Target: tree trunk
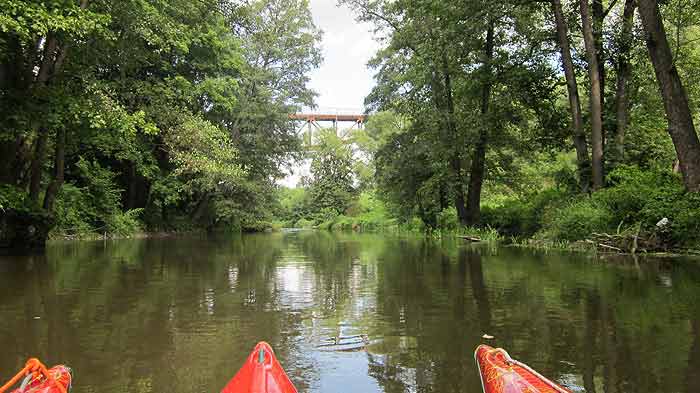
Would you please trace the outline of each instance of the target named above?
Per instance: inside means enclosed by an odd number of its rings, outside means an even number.
[[[54,202],[64,182],[65,164],[66,131],[62,126],[57,131],[55,146],[54,169],[53,180],[50,182],[45,195],[43,206],[48,213],[53,213]]]
[[[467,199],[467,225],[477,225],[480,221],[480,208],[481,194],[483,183],[485,176],[485,162],[486,148],[488,141],[488,129],[491,124],[489,117],[489,110],[491,97],[492,83],[492,63],[494,47],[495,23],[492,19],[489,23],[485,46],[483,73],[482,77],[484,78],[482,89],[481,106],[480,112],[482,117],[478,140],[475,149],[470,172],[470,178]]]
[[[126,170],[126,192],[125,199],[123,205],[125,210],[130,210],[135,208],[136,202],[136,198],[138,182],[135,163],[129,160],[125,162]]]
[[[656,77],[661,93],[668,122],[668,130],[675,147],[686,187],[689,191],[700,192],[700,142],[694,126],[686,92],[674,63],[673,55],[669,46],[661,15],[656,0],[639,0],[638,5],[640,14],[646,35],[646,41],[651,61],[654,67]]]
[[[580,185],[582,192],[587,193],[589,189],[591,177],[590,174],[590,161],[585,133],[583,127],[583,121],[579,94],[574,65],[572,59],[566,22],[564,17],[560,0],[551,0],[555,21],[557,33],[557,39],[562,59],[562,64],[567,84],[570,112],[572,120],[573,132],[573,140],[577,156],[577,161]]]
[[[602,107],[605,108],[604,102],[605,98],[605,85],[606,79],[604,46],[603,31],[605,12],[602,0],[592,0],[592,27],[597,60],[598,66],[598,70],[600,78],[601,102]],[[603,133],[605,130],[603,127]]]
[[[629,108],[628,83],[631,76],[631,71],[630,54],[633,37],[634,15],[636,4],[636,0],[626,0],[623,13],[622,29],[619,40],[619,51],[617,65],[616,98],[616,123],[615,146],[615,164],[618,165],[624,161],[624,141],[626,129],[629,123]]]
[[[37,137],[35,142],[34,153],[30,166],[30,173],[29,194],[30,200],[36,204],[38,204],[41,188],[41,183],[48,135],[48,131],[43,127],[39,128]]]
[[[46,147],[48,138],[48,130],[38,121],[34,121],[31,128],[36,134],[35,150],[30,169],[30,176],[29,197],[33,202],[38,203],[41,186],[41,180]],[[49,33],[47,36],[43,52],[42,60],[37,73],[36,84],[40,86],[44,86],[48,84],[54,69],[54,64],[58,43],[54,34]]]
[[[457,140],[457,129],[455,117],[454,102],[452,92],[452,87],[451,78],[448,61],[446,56],[443,51],[443,71],[446,114],[446,119],[449,135],[447,139],[455,142],[454,145],[455,148],[452,154],[451,163],[455,187],[455,207],[461,224],[466,225],[468,221],[468,214],[465,201],[462,172],[462,163],[459,154],[459,150]]]
[[[591,20],[588,0],[580,0],[580,10],[582,22],[584,40],[590,80],[590,101],[591,123],[592,160],[593,190],[600,190],[604,185],[604,140],[602,118],[602,100],[601,79],[600,71]]]
[[[209,206],[209,202],[212,196],[208,193],[203,194],[198,201],[194,210],[190,216],[192,222],[197,223],[203,218],[205,213],[206,213]]]

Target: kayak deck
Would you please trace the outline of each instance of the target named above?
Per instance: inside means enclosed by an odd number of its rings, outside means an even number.
[[[260,341],[256,346],[247,359],[243,366],[224,388],[221,393],[297,393],[296,389],[288,377],[275,356],[273,351],[269,344]]]
[[[500,348],[495,349],[486,345],[480,345],[475,352],[475,359],[478,366],[484,393],[571,393],[535,371],[525,364],[511,358],[509,354],[504,350]]]

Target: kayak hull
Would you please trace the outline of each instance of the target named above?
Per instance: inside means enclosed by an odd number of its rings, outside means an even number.
[[[69,367],[62,365],[58,365],[48,370],[49,378],[47,378],[43,375],[29,376],[23,384],[24,386],[16,389],[11,393],[61,393],[70,391],[72,382],[72,373]]]
[[[220,393],[297,393],[296,389],[288,377],[275,356],[273,351],[269,344],[260,341],[256,346],[247,359],[243,366]]]
[[[495,349],[486,345],[480,345],[475,352],[475,359],[479,369],[483,391],[485,393],[570,393],[569,391],[559,386],[555,383],[541,375],[525,364],[511,358],[509,354],[504,350],[500,348]]]

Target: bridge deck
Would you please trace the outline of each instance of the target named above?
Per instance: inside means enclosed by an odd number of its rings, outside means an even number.
[[[365,122],[367,116],[362,114],[310,114],[298,113],[289,115],[290,119],[310,122],[317,121],[349,122],[354,122],[361,123]]]

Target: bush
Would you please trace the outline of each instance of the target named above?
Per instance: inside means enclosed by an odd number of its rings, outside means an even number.
[[[549,210],[555,209],[567,204],[573,198],[573,194],[567,189],[555,188],[550,188],[537,193],[528,195],[524,197],[511,199],[496,207],[484,206],[482,209],[482,223],[497,230],[502,234],[514,236],[531,236],[542,229],[544,223],[543,219]]]
[[[606,232],[611,226],[612,213],[591,198],[585,197],[582,200],[576,201],[556,210],[551,213],[551,221],[547,222],[544,231],[540,234],[544,237],[551,240],[562,240],[573,241],[585,239],[593,232]]]
[[[700,238],[700,194],[686,192],[680,176],[667,170],[654,169],[644,170],[639,168],[622,166],[609,174],[609,187],[595,193],[590,197],[583,197],[560,207],[552,207],[545,215],[542,235],[553,240],[581,240],[587,238],[593,232],[615,233],[619,230],[635,230],[639,227],[647,234],[659,234],[669,246],[696,245]],[[655,226],[662,218],[667,218],[669,222],[668,226],[662,230]]]
[[[689,193],[685,190],[680,175],[667,170],[653,169],[645,170],[635,167],[621,167],[611,173],[609,177],[612,186],[595,194],[593,198],[609,210],[615,225],[632,227],[641,224],[642,231],[651,232],[657,231],[656,224],[665,217],[670,223],[664,234],[672,245],[687,245],[696,244],[700,239],[700,195],[696,193]]]
[[[72,184],[64,184],[56,200],[55,206],[56,226],[54,232],[64,235],[75,236],[84,236],[96,230],[93,225],[96,214],[88,195],[81,189]]]
[[[130,236],[141,231],[142,227],[139,217],[142,213],[144,209],[133,209],[125,212],[120,211],[114,214],[107,219],[106,228],[106,232],[119,236]]]
[[[313,221],[303,218],[296,221],[293,226],[296,228],[309,229],[313,228],[314,226],[315,225]]]
[[[437,215],[437,229],[444,231],[455,231],[459,229],[461,225],[460,224],[457,211],[455,208],[451,207],[443,210]]]
[[[122,237],[132,235],[142,230],[142,225],[140,219],[143,209],[135,209],[124,212],[121,209],[121,191],[114,182],[115,174],[108,169],[101,167],[98,163],[81,159],[76,165],[80,176],[76,182],[64,184],[57,198],[55,206],[56,226],[52,235],[66,236],[88,237],[103,233]]]

